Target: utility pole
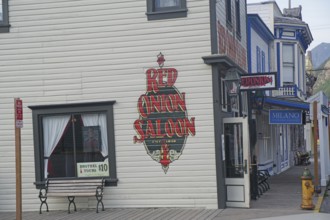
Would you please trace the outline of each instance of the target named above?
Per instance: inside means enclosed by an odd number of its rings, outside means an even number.
[[[314,179],[315,193],[320,193],[319,188],[320,190],[319,183],[319,175],[318,158],[318,143],[317,145],[318,139],[318,132],[319,134],[318,127],[318,114],[317,109],[318,111],[317,105],[317,101],[314,101],[313,104],[313,127],[314,143],[314,147],[313,151],[314,157]]]
[[[287,0],[289,1],[289,9],[291,9],[291,0]]]

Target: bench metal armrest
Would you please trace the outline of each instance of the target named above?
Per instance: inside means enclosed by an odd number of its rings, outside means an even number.
[[[41,188],[39,191],[39,198],[46,198],[47,196],[47,189],[45,188]]]
[[[103,194],[103,187],[99,186],[97,186],[96,191],[96,196],[102,196]]]
[[[105,183],[105,179],[103,178],[100,186],[97,186],[96,191],[96,196],[98,197],[103,196],[103,191]]]
[[[39,198],[46,198],[47,197],[48,189],[48,185],[49,181],[48,178],[44,186],[40,188],[39,193]]]

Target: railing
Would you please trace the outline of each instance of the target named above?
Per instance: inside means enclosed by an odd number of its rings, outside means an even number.
[[[306,95],[303,91],[299,89],[296,85],[291,85],[293,86],[286,86],[278,88],[278,90],[272,90],[271,92],[271,96],[274,97],[295,97],[299,98],[303,100],[305,100],[307,96]]]

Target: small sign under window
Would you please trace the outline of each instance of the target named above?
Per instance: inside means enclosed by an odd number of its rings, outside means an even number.
[[[77,171],[78,177],[90,177],[105,176],[109,176],[109,167],[108,160],[103,161],[105,162],[87,162],[77,163]]]

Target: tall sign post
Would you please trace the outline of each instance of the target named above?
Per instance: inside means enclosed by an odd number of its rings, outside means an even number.
[[[329,151],[330,153],[330,113],[329,111],[328,122],[328,138],[329,146],[328,144]]]
[[[328,118],[327,116],[328,120],[328,141],[329,145],[328,143],[329,152],[330,154],[330,105],[328,102]]]
[[[21,99],[15,97],[14,102],[15,122],[15,145],[16,165],[16,220],[22,220],[22,187],[21,168],[21,129],[23,126],[23,104]]]
[[[318,143],[317,145],[318,139],[318,123],[317,106],[317,101],[314,101],[313,104],[313,125],[314,143],[314,147],[313,151],[314,157],[314,185],[317,190],[319,187],[319,178],[318,161]]]

